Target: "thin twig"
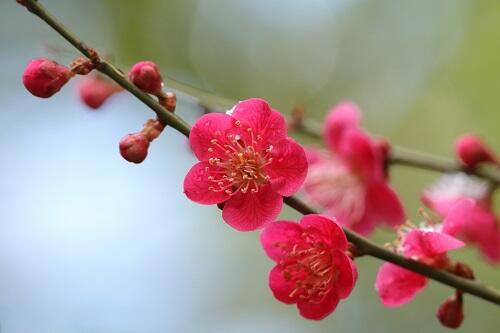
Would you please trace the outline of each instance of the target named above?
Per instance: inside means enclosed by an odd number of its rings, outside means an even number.
[[[392,263],[423,275],[447,285],[483,299],[495,304],[500,305],[500,293],[493,289],[483,285],[476,281],[471,281],[417,262],[406,258],[377,245],[373,243],[369,240],[349,230],[344,228],[346,234],[348,239],[351,243],[355,244],[360,254],[375,257]],[[127,80],[123,74],[112,64],[99,58],[96,62],[98,70],[108,76],[143,102],[155,112],[160,119],[186,136],[189,136],[190,126],[182,119],[178,116],[166,110],[157,102],[148,95],[137,88]],[[49,14],[45,8],[35,0],[22,0],[23,4],[34,14],[40,18],[57,31],[58,33],[90,59],[95,59],[96,52],[67,30],[56,18]],[[299,212],[303,214],[315,213],[315,211],[297,198],[293,197],[284,198],[285,203]]]

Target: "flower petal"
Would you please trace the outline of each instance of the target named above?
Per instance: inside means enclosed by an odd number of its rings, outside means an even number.
[[[319,320],[323,319],[333,312],[339,302],[339,297],[334,292],[330,292],[324,296],[322,300],[318,302],[312,302],[305,300],[300,300],[297,304],[300,314],[305,318],[313,320]]]
[[[375,284],[375,288],[381,299],[382,304],[388,307],[394,307],[402,305],[409,302],[424,288],[427,283],[427,279],[423,276],[389,263],[385,263],[381,267],[378,272]]]
[[[401,202],[398,196],[392,188],[384,181],[371,183],[368,187],[367,185],[365,214],[370,215],[372,219],[376,220],[377,224],[383,223],[389,226],[396,226],[402,224],[405,218],[405,213]]]
[[[248,192],[244,194],[240,192],[231,197],[224,205],[222,216],[227,223],[234,228],[240,231],[250,231],[255,230],[264,225],[276,219],[280,212],[283,205],[282,196],[273,191],[269,185],[260,187],[257,193]]]
[[[210,113],[202,116],[196,121],[191,130],[189,137],[191,147],[196,157],[201,161],[207,160],[211,157],[220,157],[224,155],[223,149],[218,149],[212,144],[211,140],[216,139],[222,144],[227,141],[227,133],[234,132],[240,130],[234,125],[235,119],[228,115],[223,113]],[[213,148],[213,152],[209,152],[209,148]]]
[[[284,117],[278,112],[270,108],[268,104],[264,99],[252,98],[240,102],[235,106],[232,115],[233,117],[241,122],[243,128],[248,127],[252,128],[254,135],[260,135],[265,143],[273,143],[278,141],[287,137],[287,127]]]
[[[270,272],[269,277],[269,286],[272,291],[275,298],[284,303],[288,304],[292,304],[296,302],[296,298],[291,297],[292,292],[296,286],[296,282],[292,279],[286,280],[284,277],[283,269],[280,265],[276,265]]]
[[[274,261],[278,262],[286,256],[295,244],[302,242],[301,235],[303,231],[301,226],[297,223],[289,221],[279,221],[268,224],[262,232],[260,236],[260,240],[266,254]]]
[[[463,242],[447,234],[441,232],[425,231],[416,229],[407,233],[402,244],[402,249],[405,256],[420,258],[437,256],[445,253],[448,251],[462,247],[465,245]]]
[[[215,167],[206,162],[199,162],[191,168],[185,177],[184,182],[184,192],[189,199],[198,203],[207,205],[220,203],[228,199],[230,196],[222,191],[218,192],[210,191],[209,188],[214,184],[208,178]]]
[[[335,221],[322,215],[316,214],[308,214],[303,217],[300,221],[300,226],[304,229],[315,229],[319,231],[331,244],[332,248],[337,249],[344,251],[347,249],[347,239],[345,234],[340,225]]]
[[[341,159],[342,159],[348,163],[352,169],[360,174],[368,181],[379,181],[384,179],[385,177],[383,170],[383,162],[380,150],[369,136],[360,129],[349,129],[344,131],[342,138],[336,151]]]
[[[353,261],[342,251],[337,250],[333,252],[332,257],[333,262],[332,264],[339,273],[335,282],[335,287],[339,298],[344,299],[348,297],[353,289],[357,280],[358,274],[357,269]]]
[[[359,108],[354,104],[350,102],[343,102],[334,106],[329,112],[325,120],[324,135],[326,143],[332,150],[337,151],[339,147],[339,143],[342,135],[346,129],[352,128],[356,128],[359,126],[361,119]]]
[[[300,189],[307,175],[308,166],[305,153],[303,148],[291,138],[286,138],[273,145],[273,148],[271,154],[273,160],[265,169],[266,174],[270,177],[270,183],[273,190],[284,196],[291,196]]]
[[[450,235],[455,235],[461,231],[464,227],[466,223],[472,219],[473,215],[473,210],[475,206],[475,201],[471,199],[464,199],[459,201],[455,204],[449,209],[448,213],[443,221],[443,227],[442,231]]]

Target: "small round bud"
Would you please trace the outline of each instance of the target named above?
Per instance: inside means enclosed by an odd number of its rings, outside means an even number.
[[[24,85],[29,92],[35,96],[42,98],[46,98],[50,97],[59,91],[69,80],[72,76],[70,69],[49,59],[43,58],[38,58],[33,60],[27,65],[22,78]]]
[[[147,138],[141,133],[137,133],[133,134],[129,134],[125,136],[120,140],[119,147],[120,153],[123,158],[130,162],[138,164],[145,160],[148,154],[149,142]]]
[[[97,109],[104,104],[105,101],[114,94],[121,91],[121,87],[110,81],[100,76],[96,76],[87,77],[80,81],[77,89],[80,97],[83,102],[88,106],[93,109]]]
[[[453,295],[447,299],[440,305],[437,311],[436,315],[439,320],[443,326],[454,329],[460,327],[461,324],[464,318],[463,309],[463,303],[462,296]]]
[[[467,134],[458,138],[455,143],[455,152],[460,161],[467,167],[475,168],[478,164],[488,162],[493,163],[497,163],[492,153],[481,140],[481,139],[476,136],[472,134]]]
[[[135,64],[131,69],[128,74],[129,80],[140,89],[145,92],[155,95],[160,95],[162,90],[163,82],[160,72],[156,64],[150,61],[142,61]]]

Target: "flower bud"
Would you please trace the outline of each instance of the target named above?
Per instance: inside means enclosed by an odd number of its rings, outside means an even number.
[[[59,91],[65,83],[66,84],[73,75],[70,69],[49,59],[43,58],[38,58],[31,61],[27,66],[22,77],[24,85],[29,92],[35,96],[42,98],[46,98],[50,97]]]
[[[455,143],[455,152],[460,161],[467,167],[476,167],[480,163],[488,162],[493,163],[497,163],[493,155],[486,145],[476,136],[471,134],[467,134],[458,138]]]
[[[155,95],[160,95],[162,89],[163,83],[161,75],[159,70],[156,64],[150,61],[142,61],[135,64],[131,69],[128,74],[129,80],[140,89],[145,92]]]
[[[463,309],[463,302],[461,294],[459,295],[454,295],[445,300],[439,307],[436,314],[437,317],[443,326],[450,328],[459,328],[464,318]]]
[[[130,162],[138,164],[145,160],[147,156],[148,152],[149,142],[147,138],[141,133],[135,133],[133,134],[129,134],[123,137],[120,141],[119,145],[120,153],[124,159]]]
[[[80,97],[83,102],[88,106],[93,109],[97,109],[104,104],[105,101],[114,94],[121,91],[121,87],[110,81],[106,79],[99,76],[89,76],[80,81],[77,89]]]

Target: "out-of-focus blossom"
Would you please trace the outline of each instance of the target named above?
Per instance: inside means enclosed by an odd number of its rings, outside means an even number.
[[[292,195],[301,187],[307,172],[307,161],[303,148],[288,136],[285,121],[282,115],[271,108],[264,100],[255,98],[239,102],[229,114],[215,113],[207,114],[198,119],[191,130],[189,139],[194,153],[200,162],[194,165],[185,177],[184,192],[192,200],[198,203],[210,205],[224,203],[222,214],[224,220],[235,229],[242,231],[254,230],[275,219],[281,210],[283,202],[281,197]]]
[[[302,316],[309,319],[319,320],[324,318],[333,312],[340,300],[348,297],[354,287],[357,277],[357,271],[353,261],[346,253],[348,246],[346,237],[341,227],[335,222],[321,215],[305,215],[298,224],[291,221],[280,221],[269,224],[263,231],[260,238],[263,247],[266,253],[277,265],[270,271],[269,280],[270,287],[275,297],[280,301],[287,304],[296,304]]]
[[[483,142],[480,138],[472,134],[461,135],[456,141],[455,144],[455,153],[458,158],[464,166],[468,167],[473,168],[482,163],[489,163],[498,164],[497,160],[494,156],[494,154]]]
[[[345,102],[334,107],[329,113],[326,119],[324,131],[324,138],[329,150],[328,152],[308,149],[309,172],[304,185],[304,190],[308,201],[323,208],[326,215],[336,217],[340,223],[364,235],[370,234],[379,223],[394,226],[403,223],[405,214],[401,203],[397,195],[389,185],[384,170],[384,161],[388,151],[387,142],[372,138],[359,127],[360,121],[360,114],[357,106],[351,103]]]
[[[474,204],[468,206],[462,205],[460,211],[455,211],[453,219],[447,218],[449,222],[444,224],[443,231],[455,236],[469,243],[476,245],[490,262],[496,263],[500,262],[500,226],[492,207],[492,192],[488,183],[474,176],[463,173],[456,173],[443,176],[434,184],[423,192],[422,201],[430,208],[442,217],[447,216],[451,213],[450,210],[455,204],[466,199],[472,200]]]
[[[111,96],[118,92],[122,91],[122,88],[113,82],[99,75],[93,75],[91,74],[80,81],[77,88],[78,89],[78,93],[81,99],[86,105],[92,109],[97,109],[103,105]]]

